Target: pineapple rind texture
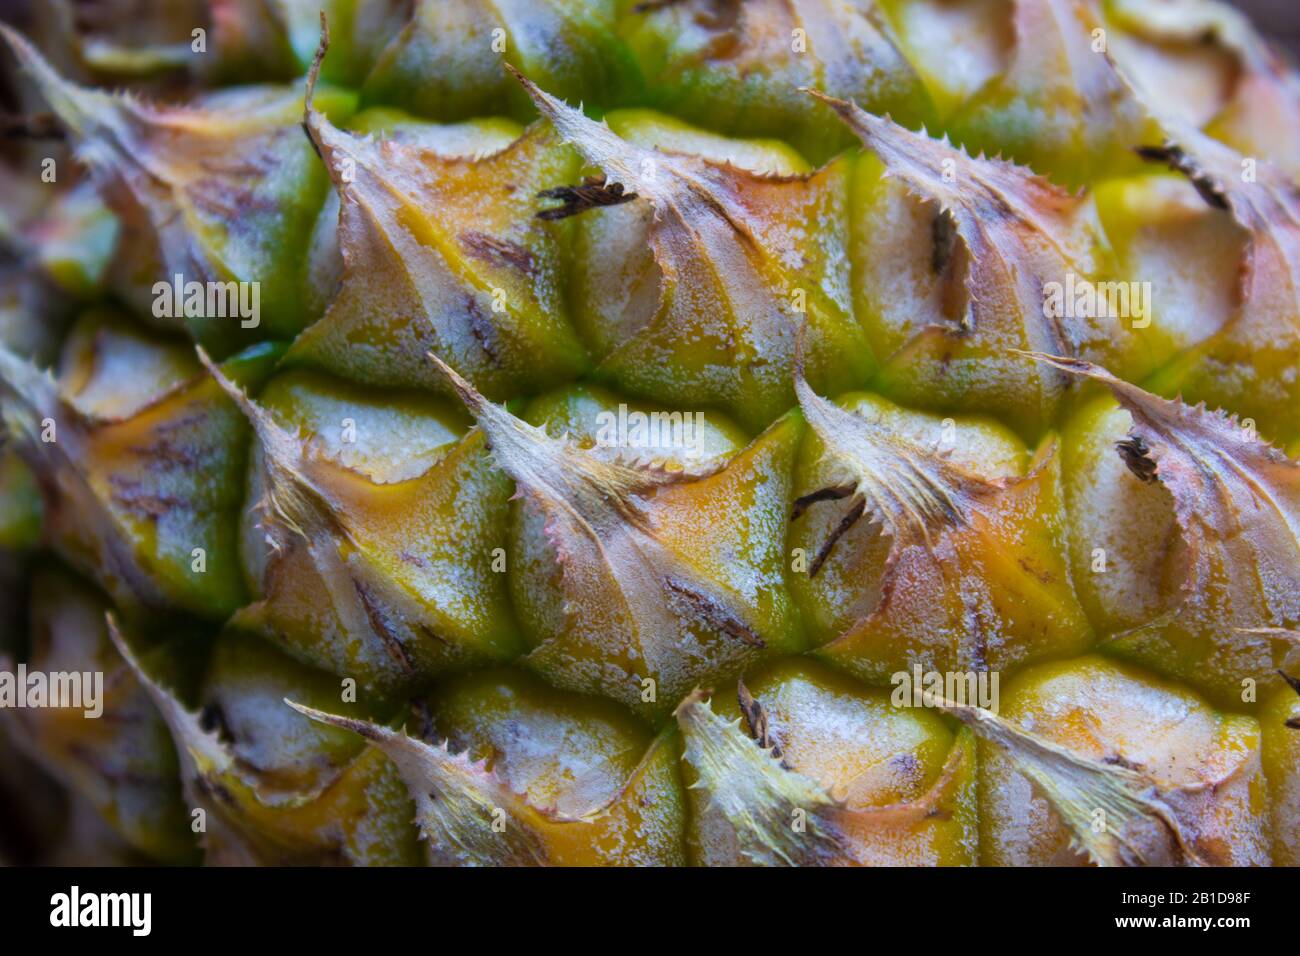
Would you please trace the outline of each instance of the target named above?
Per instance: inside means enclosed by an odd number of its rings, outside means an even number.
[[[245,865],[1300,865],[1300,77],[1234,10],[1212,0],[269,0],[138,4],[132,30],[66,16],[60,0],[3,35],[23,136],[0,146],[0,773],[22,841],[0,824],[0,858],[32,862]],[[17,674],[100,676],[96,700],[33,694]]]

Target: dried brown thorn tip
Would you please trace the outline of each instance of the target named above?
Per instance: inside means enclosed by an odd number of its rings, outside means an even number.
[[[57,140],[66,139],[66,133],[53,113],[13,114],[0,114],[0,138],[15,139]]]
[[[670,592],[683,598],[699,618],[718,631],[754,648],[766,648],[766,642],[747,624],[729,612],[713,598],[681,580],[670,578],[665,580],[665,586]]]
[[[1116,443],[1116,447],[1129,470],[1140,480],[1145,483],[1149,483],[1155,480],[1158,464],[1148,457],[1149,447],[1141,436],[1134,435]]]
[[[833,548],[838,541],[864,514],[866,507],[866,498],[859,497],[848,512],[844,516],[818,552],[809,568],[809,577],[815,577],[828,558]]]
[[[1206,203],[1212,207],[1227,211],[1230,207],[1225,188],[1179,146],[1171,141],[1161,146],[1144,146],[1136,147],[1137,155],[1147,160],[1166,163],[1170,168],[1186,176]]]
[[[318,157],[324,162],[324,156],[315,134],[312,116],[315,92],[319,79],[322,64],[330,44],[330,38],[327,15],[324,10],[320,10],[320,39],[308,74],[304,97],[304,112],[301,126]]]
[[[308,96],[309,100],[319,79],[320,70],[325,56],[330,46],[330,34],[327,13],[322,9],[319,13],[320,23],[320,38],[309,73]]]
[[[785,761],[780,745],[771,735],[766,713],[760,702],[753,696],[742,679],[738,679],[737,691],[738,703],[746,722],[750,736],[764,749],[769,751],[773,757],[780,761],[782,767],[788,770],[794,769]]]
[[[859,497],[852,506],[819,550],[809,567],[809,577],[815,577],[828,558],[835,544],[861,517],[865,512],[866,504],[865,498]],[[840,486],[831,486],[798,498],[795,502],[791,517],[792,521],[800,517],[811,505],[822,501],[839,500],[853,495],[857,490],[855,485],[849,484]]]
[[[637,193],[626,193],[621,182],[608,183],[604,176],[586,178],[583,184],[576,186],[565,186],[544,190],[538,193],[539,198],[556,199],[562,202],[561,206],[542,210],[535,214],[537,218],[549,221],[564,219],[592,208],[618,205],[637,199]]]
[[[837,500],[847,497],[854,492],[856,486],[850,485],[828,487],[801,497],[795,501],[791,516],[792,521],[800,517],[812,504],[829,500]]]

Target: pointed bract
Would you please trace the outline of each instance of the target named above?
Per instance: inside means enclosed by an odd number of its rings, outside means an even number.
[[[750,865],[822,865],[836,858],[851,857],[851,848],[826,813],[839,805],[818,783],[784,766],[770,748],[764,749],[734,723],[725,720],[712,712],[707,696],[698,691],[687,697],[675,712],[684,740],[683,760],[697,773],[697,784],[708,796],[710,810],[720,813],[733,828],[740,853]],[[806,826],[797,826],[801,813]]]
[[[473,761],[467,753],[453,753],[445,742],[437,746],[409,736],[407,732],[330,714],[287,700],[287,704],[312,719],[357,732],[386,754],[395,762],[416,802],[419,825],[435,865],[472,866],[577,865],[662,865],[673,861],[658,856],[654,847],[637,847],[637,839],[645,837],[646,817],[654,814],[650,801],[662,786],[665,772],[670,771],[671,749],[663,736],[656,740],[625,783],[605,801],[577,815],[567,815],[549,806],[540,806],[526,793],[517,791],[485,761]]]
[[[1020,672],[1002,688],[995,711],[945,699],[937,704],[969,727],[979,738],[982,861],[987,865],[1101,865],[1105,866],[1268,865],[1268,844],[1264,782],[1260,759],[1260,725],[1254,718],[1218,711],[1181,685],[1104,656],[1085,656],[1040,664]]]
[[[1075,188],[1132,166],[1131,149],[1141,143],[1151,126],[1147,110],[1112,63],[1106,49],[1106,34],[1095,14],[1095,4],[1083,0],[1013,0],[1014,51],[1007,71],[980,90],[958,113],[951,123],[954,137],[974,150],[1005,151],[1017,160]]]
[[[563,600],[559,619],[533,636],[537,645],[524,661],[560,687],[610,696],[645,714],[662,714],[694,684],[715,675],[733,674],[760,655],[797,645],[774,540],[753,541],[750,528],[771,524],[787,506],[789,463],[798,431],[787,418],[729,461],[696,473],[608,459],[526,423],[481,396],[455,372],[434,357],[478,421],[498,465],[514,479],[524,500],[523,513],[540,517],[550,566],[559,577],[516,575],[513,583],[520,601],[544,604],[556,588]],[[692,531],[699,520],[710,526],[708,536]]]
[[[1300,172],[1300,79],[1285,58],[1256,31],[1245,12],[1218,0],[1111,0],[1105,5],[1108,22],[1126,35],[1127,42],[1112,45],[1118,63],[1140,89],[1146,101],[1198,127],[1246,155],[1268,159],[1294,177]]]
[[[122,284],[117,290],[143,315],[153,315],[162,325],[185,329],[192,337],[224,355],[244,344],[267,336],[291,337],[306,321],[301,309],[305,264],[302,254],[314,216],[324,199],[326,178],[299,126],[301,96],[297,90],[252,86],[215,94],[181,106],[151,104],[127,94],[113,94],[82,88],[63,79],[22,37],[5,27],[4,35],[58,117],[71,133],[78,156],[93,169],[124,229],[117,272]],[[339,113],[350,107],[346,97],[330,93],[329,101]]]
[[[236,413],[212,383],[186,375],[152,382],[143,372],[135,385],[143,390],[123,402],[94,393],[101,389],[127,391],[111,379],[119,362],[155,358],[166,366],[170,347],[154,347],[114,324],[87,320],[68,341],[67,361],[84,362],[79,394],[65,395],[52,377],[0,348],[0,385],[16,399],[6,407],[6,417],[19,436],[17,447],[39,478],[45,506],[46,537],[66,559],[97,580],[125,612],[183,610],[211,618],[226,616],[244,599],[234,539],[227,521],[238,511],[246,433]],[[229,372],[255,379],[266,372],[268,350],[256,349],[229,362]]]
[[[279,720],[266,722],[267,696],[277,688],[316,698],[337,693],[334,681],[295,665],[256,640],[223,634],[220,642],[250,641],[261,650],[254,673],[232,671],[228,664],[208,672],[204,696],[217,695],[200,710],[191,710],[172,689],[147,672],[110,615],[109,627],[113,642],[148,691],[169,729],[179,755],[184,796],[210,865],[414,865],[415,833],[408,823],[410,810],[394,768],[382,756],[339,743],[310,737],[304,730],[321,730],[307,720],[291,731]],[[238,706],[262,715],[250,728],[253,733],[234,740],[221,707],[222,692],[237,694]],[[312,771],[304,778],[293,773],[294,764],[306,764]],[[242,756],[251,749],[258,759]]]
[[[1113,646],[1204,688],[1226,702],[1239,698],[1243,680],[1253,679],[1270,688],[1277,685],[1280,646],[1258,628],[1295,628],[1300,621],[1300,465],[1267,443],[1243,423],[1223,413],[1156,396],[1084,361],[1037,355],[1038,360],[1105,384],[1133,419],[1129,440],[1118,448],[1130,469],[1162,484],[1172,496],[1174,513],[1186,550],[1186,566],[1179,591],[1166,597],[1166,606],[1154,620],[1112,637]]]
[[[32,576],[30,610],[32,642],[23,659],[29,673],[44,672],[54,686],[58,674],[100,674],[95,686],[86,680],[77,699],[61,700],[53,692],[46,706],[0,710],[0,725],[14,744],[96,809],[128,844],[155,859],[173,863],[194,863],[196,850],[182,801],[177,761],[168,731],[146,694],[113,648],[105,623],[106,598],[75,576],[54,565],[44,565]],[[0,650],[0,673],[15,674],[15,664]],[[169,635],[177,646],[194,635]]]
[[[1039,655],[1083,650],[1090,632],[1059,554],[1061,514],[1057,488],[1059,467],[1054,444],[1043,449],[1029,476],[989,479],[951,462],[938,446],[882,420],[851,412],[818,396],[800,377],[796,384],[804,417],[821,443],[829,485],[798,498],[793,517],[797,522],[810,508],[837,508],[844,514],[830,534],[809,550],[808,575],[815,580],[830,563],[824,593],[814,581],[800,587],[807,600],[841,602],[831,613],[847,627],[816,653],[862,678],[880,683],[915,664],[942,671],[999,671]],[[889,541],[883,562],[870,531],[838,543],[863,519]],[[817,525],[797,525],[793,544],[802,547]],[[870,604],[853,600],[866,582],[872,582]]]
[[[944,701],[943,709],[963,722],[981,738],[1006,751],[1019,769],[1039,787],[1071,832],[1073,845],[1099,866],[1203,864],[1170,803],[1171,788],[1121,764],[1109,764],[1079,756],[1054,743],[1020,729],[985,709]]]
[[[444,155],[421,143],[355,135],[337,128],[311,104],[311,81],[305,124],[330,173],[341,202],[337,241],[342,259],[342,281],[323,317],[301,335],[290,350],[288,361],[307,363],[367,384],[440,389],[446,385],[423,358],[432,349],[496,399],[534,391],[574,378],[586,365],[585,355],[565,317],[558,230],[532,218],[532,195],[554,182],[572,176],[574,156],[546,130],[534,127],[505,149],[482,157]]]
[[[240,611],[235,621],[285,644],[293,653],[337,674],[356,676],[365,686],[387,690],[418,688],[446,669],[510,658],[520,649],[515,629],[504,608],[507,599],[503,577],[491,571],[492,553],[503,540],[509,490],[504,480],[491,469],[480,438],[470,435],[416,477],[384,484],[314,449],[310,439],[289,432],[206,359],[210,373],[239,405],[255,430],[261,449],[255,487],[261,488],[260,524],[269,545],[261,572],[261,599]]]
[[[648,210],[642,229],[653,260],[658,302],[641,317],[630,313],[616,317],[617,332],[602,328],[597,375],[631,392],[691,406],[718,405],[754,429],[764,427],[794,404],[791,383],[796,328],[806,324],[808,375],[822,387],[836,391],[862,384],[874,367],[869,346],[847,307],[844,206],[847,166],[843,159],[808,175],[763,175],[693,155],[641,148],[622,139],[604,123],[593,121],[521,76],[520,81],[561,137],[604,175],[607,188],[616,184],[638,198],[617,210]],[[593,289],[581,305],[591,315],[604,315],[611,306],[593,301],[600,294]],[[618,269],[619,263],[587,263],[586,269]],[[601,216],[610,209],[606,206],[585,211],[584,216]],[[601,248],[588,253],[599,260]]]
[[[819,729],[840,742],[842,752],[820,763],[820,772],[833,775],[829,781],[816,780],[751,732],[745,733],[740,719],[729,720],[716,713],[704,692],[692,692],[675,711],[683,741],[683,761],[694,773],[693,843],[701,865],[848,866],[972,862],[969,851],[960,845],[973,837],[974,746],[968,734],[958,735],[931,779],[915,787],[923,762],[934,759],[917,741],[936,742],[909,716],[889,715],[890,727],[876,726],[862,740],[864,725],[837,723],[890,705],[856,697],[843,677],[830,688],[808,664],[785,662],[786,675],[771,692],[789,691],[783,729],[787,744],[817,765],[818,751],[834,745],[818,743]],[[883,802],[871,798],[874,787],[888,791],[892,782],[915,795]],[[878,756],[858,776],[844,770],[874,753]],[[890,739],[917,751],[887,754]],[[755,709],[762,715],[762,704],[751,698],[749,709],[740,711],[745,722]],[[875,778],[859,789],[863,777]]]
[[[1300,203],[1294,181],[1271,163],[1246,156],[1172,119],[1166,123],[1172,138],[1163,145],[1142,151],[1148,158],[1164,162],[1186,175],[1211,207],[1226,210],[1248,237],[1239,268],[1240,287],[1236,292],[1237,310],[1222,329],[1176,358],[1156,375],[1153,385],[1164,394],[1179,394],[1191,401],[1205,401],[1254,419],[1260,431],[1280,439],[1291,437],[1295,409],[1300,406],[1300,377],[1294,373],[1300,348]]]
[[[1109,309],[1075,310],[1072,288],[1094,282],[1105,267],[1099,225],[1085,196],[1069,194],[1026,169],[998,159],[975,158],[945,142],[906,129],[848,103],[812,93],[829,104],[883,164],[886,177],[901,182],[909,194],[949,219],[962,248],[960,257],[949,251],[934,271],[947,271],[949,262],[963,269],[964,300],[954,322],[935,315],[889,356],[878,382],[884,392],[921,406],[996,412],[1007,417],[1021,433],[1036,437],[1061,409],[1068,378],[1050,369],[1036,368],[1006,354],[1009,346],[1130,363],[1142,353],[1128,318]],[[894,316],[882,307],[881,321],[906,328],[917,321],[913,316]]]

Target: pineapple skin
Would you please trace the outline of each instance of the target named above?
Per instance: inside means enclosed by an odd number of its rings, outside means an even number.
[[[1300,78],[1240,14],[1212,0],[535,0],[325,0],[321,3],[154,2],[131,33],[42,11],[4,36],[17,66],[7,77],[24,109],[51,112],[62,139],[6,142],[0,168],[0,669],[102,674],[103,717],[71,707],[0,708],[0,784],[23,815],[0,843],[5,862],[246,865],[1297,865],[1300,809],[1300,203]]]

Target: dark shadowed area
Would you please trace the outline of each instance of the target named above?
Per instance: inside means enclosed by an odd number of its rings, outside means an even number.
[[[1265,36],[1274,42],[1289,49],[1294,57],[1300,58],[1300,4],[1293,0],[1236,0],[1235,5],[1249,14]]]

